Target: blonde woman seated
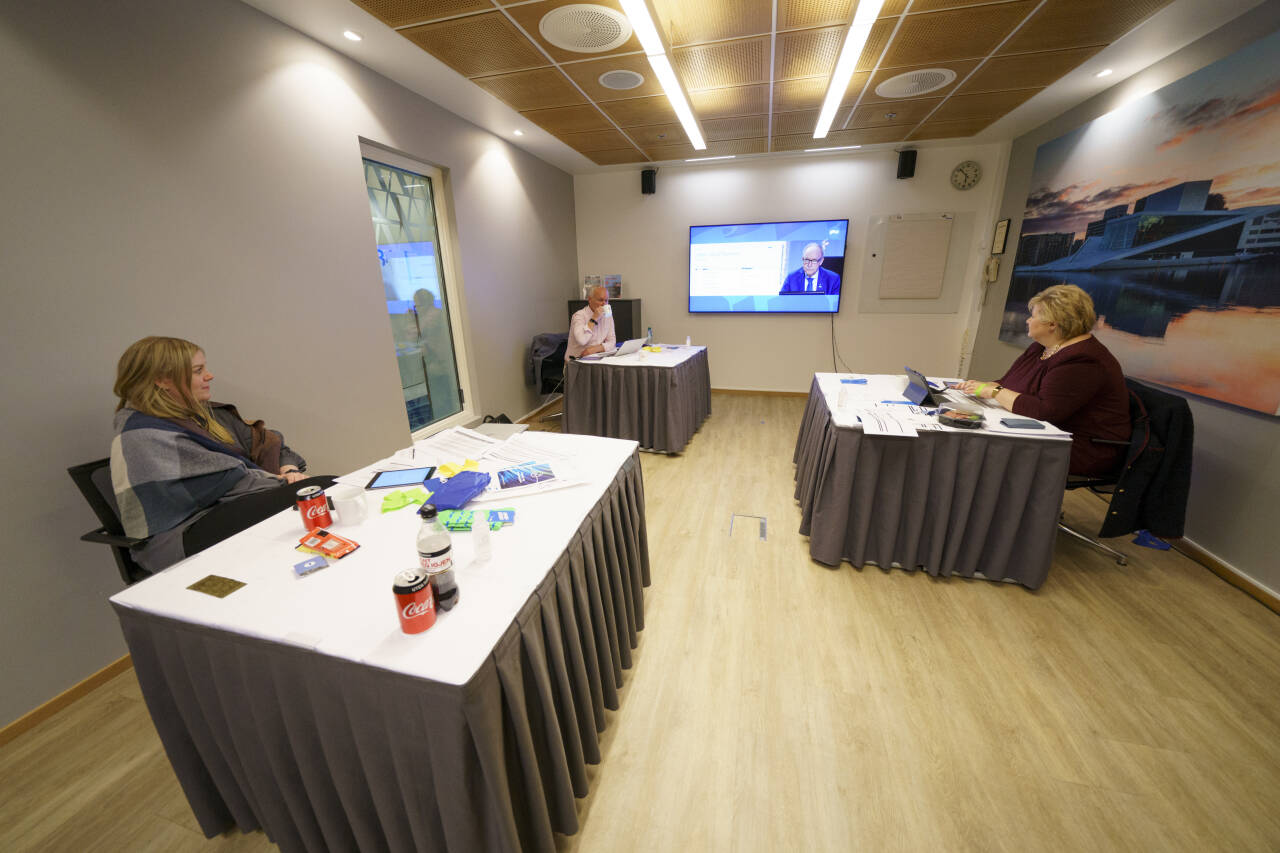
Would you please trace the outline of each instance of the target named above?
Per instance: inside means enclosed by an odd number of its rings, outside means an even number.
[[[154,573],[294,504],[297,489],[311,484],[331,486],[333,477],[306,477],[306,460],[286,446],[280,433],[266,428],[262,421],[246,422],[233,405],[210,402],[212,376],[202,349],[189,341],[167,337],[147,337],[132,344],[119,360],[114,391],[118,397],[110,464],[114,491],[126,536],[147,540],[133,549],[133,557],[144,568]]]
[[[1120,365],[1108,349],[1090,333],[1097,319],[1091,297],[1076,285],[1054,285],[1029,299],[1031,313],[1026,325],[1033,342],[1000,379],[994,382],[969,380],[958,386],[967,393],[994,400],[1003,408],[1018,415],[1047,421],[1073,435],[1069,473],[1074,474],[1106,474],[1119,468],[1127,447],[1092,442],[1093,438],[1128,442],[1131,430],[1128,393]]]

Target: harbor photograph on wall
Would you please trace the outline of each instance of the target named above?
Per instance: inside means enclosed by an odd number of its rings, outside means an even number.
[[[1280,144],[1280,32],[1038,147],[999,338],[1026,347],[1027,299],[1051,284],[1072,283],[1092,296],[1100,319],[1094,332],[1119,360],[1126,375],[1272,415],[1280,415]]]

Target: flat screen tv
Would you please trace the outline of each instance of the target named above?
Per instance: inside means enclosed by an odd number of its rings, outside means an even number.
[[[848,219],[690,226],[689,307],[690,313],[836,313],[839,309],[848,224]]]

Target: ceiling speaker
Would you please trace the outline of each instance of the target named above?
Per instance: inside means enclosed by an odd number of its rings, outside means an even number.
[[[942,88],[950,84],[958,76],[952,69],[934,68],[908,72],[892,77],[877,85],[874,91],[877,96],[884,98],[913,98]]]
[[[549,42],[556,47],[574,52],[595,53],[611,50],[620,46],[630,38],[632,29],[629,21],[622,12],[605,6],[590,4],[570,4],[553,9],[540,19],[539,32]]]
[[[644,77],[636,71],[620,69],[614,69],[606,72],[598,77],[598,81],[601,86],[614,90],[628,90],[640,86],[644,81]]]

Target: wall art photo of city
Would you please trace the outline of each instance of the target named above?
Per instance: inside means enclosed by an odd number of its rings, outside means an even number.
[[[1027,299],[1051,284],[1074,283],[1091,294],[1100,317],[1094,333],[1117,356],[1127,375],[1272,415],[1280,415],[1280,143],[1280,36],[1279,32],[1038,148],[1000,334],[1001,340],[1026,347]]]

